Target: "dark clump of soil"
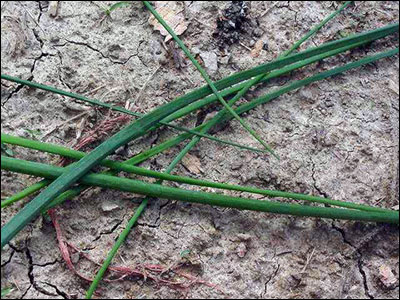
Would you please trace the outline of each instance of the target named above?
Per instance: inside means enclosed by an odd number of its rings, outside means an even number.
[[[240,35],[247,32],[250,32],[253,26],[249,18],[247,17],[249,9],[248,5],[243,1],[232,1],[230,5],[223,11],[222,15],[218,16],[217,23],[217,30],[213,33],[213,37],[217,39],[218,46],[222,49],[235,43],[239,42]]]

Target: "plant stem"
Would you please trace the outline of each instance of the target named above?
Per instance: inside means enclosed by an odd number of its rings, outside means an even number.
[[[146,199],[141,202],[141,203],[132,216],[127,225],[120,235],[117,240],[114,244],[111,250],[108,254],[106,258],[91,284],[86,294],[86,299],[90,299],[108,268],[113,258],[117,252],[120,247],[127,237],[130,231],[137,221],[140,215],[148,204],[148,200]]]
[[[238,114],[241,114],[247,112],[256,107],[262,104],[265,104],[278,97],[284,94],[312,83],[340,74],[354,68],[356,68],[375,61],[398,54],[399,49],[397,48],[375,55],[366,57],[357,61],[326,71],[317,74],[294,82],[276,90],[271,92],[268,94],[255,99],[250,102],[241,105],[235,109]],[[146,159],[170,148],[193,136],[189,134],[181,134],[181,135],[166,141],[161,144],[150,149],[140,154],[143,157],[139,159]],[[221,121],[222,122],[229,121],[231,116],[225,115]],[[204,123],[193,130],[201,130],[208,123]]]
[[[240,113],[246,112],[257,106],[268,102],[278,97],[283,94],[291,91],[306,85],[344,72],[353,68],[359,67],[361,66],[383,58],[398,54],[398,48],[372,56],[367,57],[355,62],[323,72],[288,85],[271,93],[256,99],[247,104],[239,106],[237,110]],[[192,136],[188,134],[183,134],[175,138],[168,140],[161,144],[131,158],[125,163],[133,164],[137,164],[144,161],[153,156],[168,149],[173,146],[178,144],[186,139]],[[79,194],[84,188],[78,188],[65,192],[52,202],[53,203],[46,208],[47,209],[63,202],[67,199],[69,199]],[[199,130],[204,126],[204,124],[194,129]],[[226,117],[224,121],[228,120]]]
[[[357,210],[309,206],[268,201],[263,201],[245,198],[234,197],[211,193],[196,191],[192,191],[155,184],[147,183],[141,181],[107,175],[91,173],[80,178],[80,182],[86,185],[103,187],[155,197],[204,204],[248,210],[260,211],[281,214],[287,214],[297,216],[302,216],[349,220],[353,220],[373,222],[382,222],[386,223],[399,224],[399,211],[391,211],[386,213],[361,211]],[[67,172],[64,168],[2,156],[1,157],[1,168],[7,170],[52,179],[63,176],[61,175]]]
[[[274,78],[292,71],[327,57],[332,56],[363,44],[367,41],[364,41],[318,55],[275,71],[273,71],[261,81],[264,82],[269,79]],[[193,136],[187,133],[185,133],[163,143],[139,154],[130,160],[132,164],[137,164],[146,160],[185,140]],[[214,94],[201,100],[191,104],[164,119],[164,122],[170,122],[204,106],[216,100],[217,100]],[[251,101],[253,103],[259,101],[264,97],[271,97],[268,101],[273,99],[284,93],[309,83],[314,82],[314,76],[309,78],[309,81],[303,81],[305,84],[299,84],[295,82],[294,84],[287,86],[277,91]],[[242,89],[248,83],[247,82],[239,84],[231,88],[221,91],[225,95],[230,94]],[[201,132],[202,128],[209,125],[210,121],[193,129]],[[56,203],[61,203],[66,200],[65,195],[53,202],[53,206]],[[19,195],[15,195],[19,200],[21,195],[29,196],[29,193]],[[35,192],[36,190],[28,188],[31,193]],[[68,193],[69,196],[76,195],[75,191],[74,193]],[[157,126],[149,129],[149,130],[154,130]],[[332,73],[332,75],[338,74],[339,72],[335,73]],[[62,197],[65,200],[61,200]]]
[[[177,43],[196,68],[200,73],[211,89],[221,103],[225,108],[245,129],[247,131],[268,151],[272,153],[278,160],[279,158],[272,150],[258,135],[238,114],[233,110],[223,98],[218,91],[214,84],[209,77],[206,71],[203,69],[184,44],[175,33],[164,20],[151,5],[148,1],[143,1],[144,4],[158,21],[173,38]]]
[[[310,37],[320,29],[330,20],[340,13],[343,9],[349,5],[353,1],[347,1],[336,11],[330,15],[311,30],[303,37],[298,41],[288,50],[282,54],[277,58],[282,58],[288,56]],[[270,73],[258,75],[254,78],[248,81],[240,91],[229,101],[228,105],[232,106],[244,96],[250,88],[258,83],[262,80],[266,78]],[[215,116],[202,128],[200,132],[206,134],[213,127],[221,121],[223,117],[227,110],[222,110]],[[180,161],[200,140],[202,138],[196,135],[181,151],[176,159]],[[273,152],[271,153],[279,159]]]
[[[283,68],[283,67],[326,52],[354,44],[359,43],[364,44],[397,32],[399,24],[395,23],[384,27],[362,33],[357,34],[338,40],[326,43],[318,47],[311,48],[299,53],[292,55],[288,57],[273,61],[245,71],[238,72],[214,83],[217,89],[221,90],[260,74],[266,73],[273,70]],[[82,101],[132,115],[141,117],[143,115],[132,112],[121,107],[115,106],[92,99],[76,94],[57,89],[53,87],[21,79],[4,74],[1,74],[1,78],[10,81],[69,97]],[[196,101],[213,93],[208,86],[204,86],[174,100],[185,100],[187,103],[188,108],[192,102],[194,105]],[[231,94],[241,89],[244,86],[228,89],[227,94]],[[177,112],[182,116],[190,112],[183,108]],[[204,105],[218,99],[210,97]],[[168,116],[161,122],[165,122],[171,116]],[[154,126],[152,129],[158,128]]]
[[[50,185],[45,191],[40,194],[7,223],[2,227],[1,242],[1,248],[10,241],[25,225],[39,214],[42,209],[48,205],[52,200],[66,189],[70,185],[75,182],[101,160],[115,149],[133,139],[143,135],[147,130],[166,117],[176,111],[198,99],[199,95],[207,93],[210,89],[203,89],[201,93],[199,88],[198,92],[193,92],[172,102],[162,106],[149,114],[130,125],[126,127],[97,148],[89,155],[77,164],[78,168],[73,172],[66,173]],[[380,29],[350,37],[337,41],[327,43],[317,48],[313,48],[270,63],[265,64],[247,71],[241,72],[223,79],[217,87],[221,89],[222,83],[228,86],[244,80],[249,77],[256,76],[257,72],[264,73],[312,56],[334,49],[351,41],[355,41],[359,42],[371,36],[378,38],[398,31],[398,24],[393,24]]]
[[[44,179],[32,185],[18,193],[6,199],[1,202],[1,208],[4,208],[11,205],[12,204],[38,191],[51,183],[51,180]]]
[[[137,113],[118,106],[114,106],[97,100],[88,98],[74,93],[68,92],[44,85],[40,84],[3,74],[2,73],[1,78],[14,82],[28,86],[52,92],[58,94],[66,96],[89,103],[99,106],[108,108],[110,109],[137,117],[143,117],[143,114]],[[266,153],[266,150],[258,149],[251,147],[213,137],[213,136],[175,125],[168,122],[161,121],[157,123],[167,126],[176,130],[181,131],[205,138],[213,141],[232,146],[242,149],[251,151],[258,152]]]
[[[264,195],[272,197],[280,197],[306,201],[362,210],[368,211],[385,212],[389,210],[349,202],[334,200],[327,198],[283,191],[277,191],[261,189],[256,188],[209,181],[196,179],[188,177],[173,175],[168,174],[181,159],[177,158],[169,166],[165,173],[162,173],[130,165],[129,160],[123,163],[107,160],[103,160],[100,164],[114,170],[108,174],[112,175],[122,171],[139,175],[156,178],[160,180],[165,180],[193,185],[209,187],[228,190],[232,190],[252,193]],[[60,146],[8,135],[2,133],[1,138],[4,143],[11,144],[59,155],[79,160],[85,156],[85,153]],[[47,185],[50,181],[46,180]]]

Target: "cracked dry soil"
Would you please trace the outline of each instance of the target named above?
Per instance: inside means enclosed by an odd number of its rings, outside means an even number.
[[[399,298],[399,227],[355,222],[300,218],[212,207],[162,200],[153,200],[114,260],[115,265],[132,266],[143,263],[170,265],[178,261],[182,251],[190,250],[189,272],[221,287],[225,294],[203,285],[195,285],[184,293],[138,278],[102,285],[97,296],[105,298],[306,298]],[[190,154],[200,159],[203,173],[193,174],[180,164],[174,173],[224,182],[319,195],[389,208],[398,205],[399,59],[392,57],[294,91],[248,113],[245,118],[282,158],[279,163],[271,157],[203,141]],[[190,65],[177,70],[172,57],[161,45],[163,39],[147,22],[149,14],[139,2],[112,12],[112,18],[102,20],[104,12],[93,2],[60,2],[56,18],[49,16],[47,1],[1,1],[1,72],[124,106],[129,99],[135,111],[146,112],[204,84],[198,72]],[[254,20],[249,30],[240,33],[238,42],[222,50],[214,32],[218,14],[228,6],[229,2],[178,2],[184,7],[188,28],[181,38],[194,53],[213,51],[217,54],[218,70],[213,76],[214,80],[272,59],[285,50],[309,29],[338,7],[338,2],[276,2],[250,2],[248,13]],[[88,286],[68,269],[60,254],[53,225],[45,218],[38,218],[3,249],[1,257],[1,287],[12,286],[14,290],[5,298],[82,298]],[[43,134],[82,112],[89,111],[85,125],[81,129],[81,119],[63,125],[47,137],[45,141],[70,146],[79,131],[87,132],[107,117],[108,113],[60,96],[1,81],[1,131],[31,138]],[[61,225],[67,240],[98,261],[103,259],[139,203],[140,196],[95,188],[58,208]],[[355,31],[359,32],[379,27],[399,19],[399,2],[358,2],[336,18],[301,48],[310,47]],[[392,37],[297,72],[250,92],[245,98],[252,99],[292,79],[297,79],[396,44],[399,39]],[[124,159],[166,139],[176,133],[163,129],[134,143],[113,158]],[[4,198],[35,182],[34,178],[2,171],[1,193]],[[218,137],[253,146],[258,146],[235,121],[215,133]],[[180,149],[182,145],[141,165],[157,170],[163,170]],[[57,158],[19,148],[12,148],[17,157],[55,164]],[[183,119],[180,124],[189,127],[214,114],[213,108]],[[71,259],[83,274],[93,275],[96,267],[74,254]],[[382,284],[381,266],[387,267],[398,280],[392,285]],[[24,203],[19,203],[1,211],[3,225]],[[260,39],[266,46],[254,59],[243,45],[251,48]],[[145,80],[159,68],[140,96],[136,98]],[[112,2],[102,2],[106,7]]]

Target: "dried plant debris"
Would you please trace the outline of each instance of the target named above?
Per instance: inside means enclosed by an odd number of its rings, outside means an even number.
[[[156,11],[160,14],[167,24],[169,24],[174,31],[178,36],[182,34],[186,31],[188,25],[185,18],[184,11],[177,2],[171,1],[163,2],[165,1],[158,1],[154,3]],[[151,15],[148,20],[149,24],[153,26],[155,30],[160,32],[165,38],[165,43],[172,39],[172,36],[168,34],[168,33],[160,23],[155,19],[153,15]]]
[[[217,40],[218,46],[222,49],[234,44],[238,43],[242,34],[252,32],[253,27],[258,26],[248,18],[249,6],[245,1],[232,1],[228,7],[224,10],[217,20],[217,28],[213,35]]]
[[[168,48],[170,55],[173,59],[176,69],[181,69],[185,67],[187,65],[184,59],[181,54],[181,50],[178,48],[177,48],[176,44],[173,40],[168,43]]]
[[[254,57],[254,58],[259,56],[262,49],[264,49],[264,44],[263,40],[259,39],[261,40],[259,40],[255,43],[254,47],[251,52],[251,56]]]
[[[388,265],[383,265],[379,267],[379,279],[385,288],[389,289],[393,289],[397,286],[396,285],[398,286],[398,280],[394,274],[393,273],[391,269]]]
[[[193,155],[188,154],[182,158],[182,163],[186,169],[188,169],[191,173],[196,174],[204,173],[201,167],[201,163],[199,158],[198,157]]]

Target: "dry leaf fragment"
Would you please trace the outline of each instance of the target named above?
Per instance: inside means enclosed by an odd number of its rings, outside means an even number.
[[[379,267],[379,278],[383,285],[387,288],[391,288],[395,286],[397,282],[397,278],[396,277],[393,273],[390,267],[386,265],[383,265]]]
[[[251,56],[255,58],[256,57],[258,57],[262,49],[264,44],[262,40],[261,39],[257,41],[254,47],[251,51]]]
[[[165,21],[174,31],[178,36],[185,32],[187,28],[187,24],[185,20],[184,10],[179,7],[176,2],[170,1],[159,1],[155,2],[155,9],[161,16]],[[159,31],[165,38],[164,42],[166,42],[173,38],[155,18],[152,14],[148,19],[149,24],[153,26],[155,30]]]
[[[57,13],[59,1],[49,1],[49,5],[48,12],[50,16],[54,18],[55,17],[57,16]]]
[[[393,80],[389,80],[388,83],[388,88],[396,94],[399,95],[399,84],[396,84]]]
[[[201,163],[198,157],[188,154],[182,159],[182,163],[186,169],[187,168],[191,173],[198,174],[203,172],[203,171],[201,167]]]

